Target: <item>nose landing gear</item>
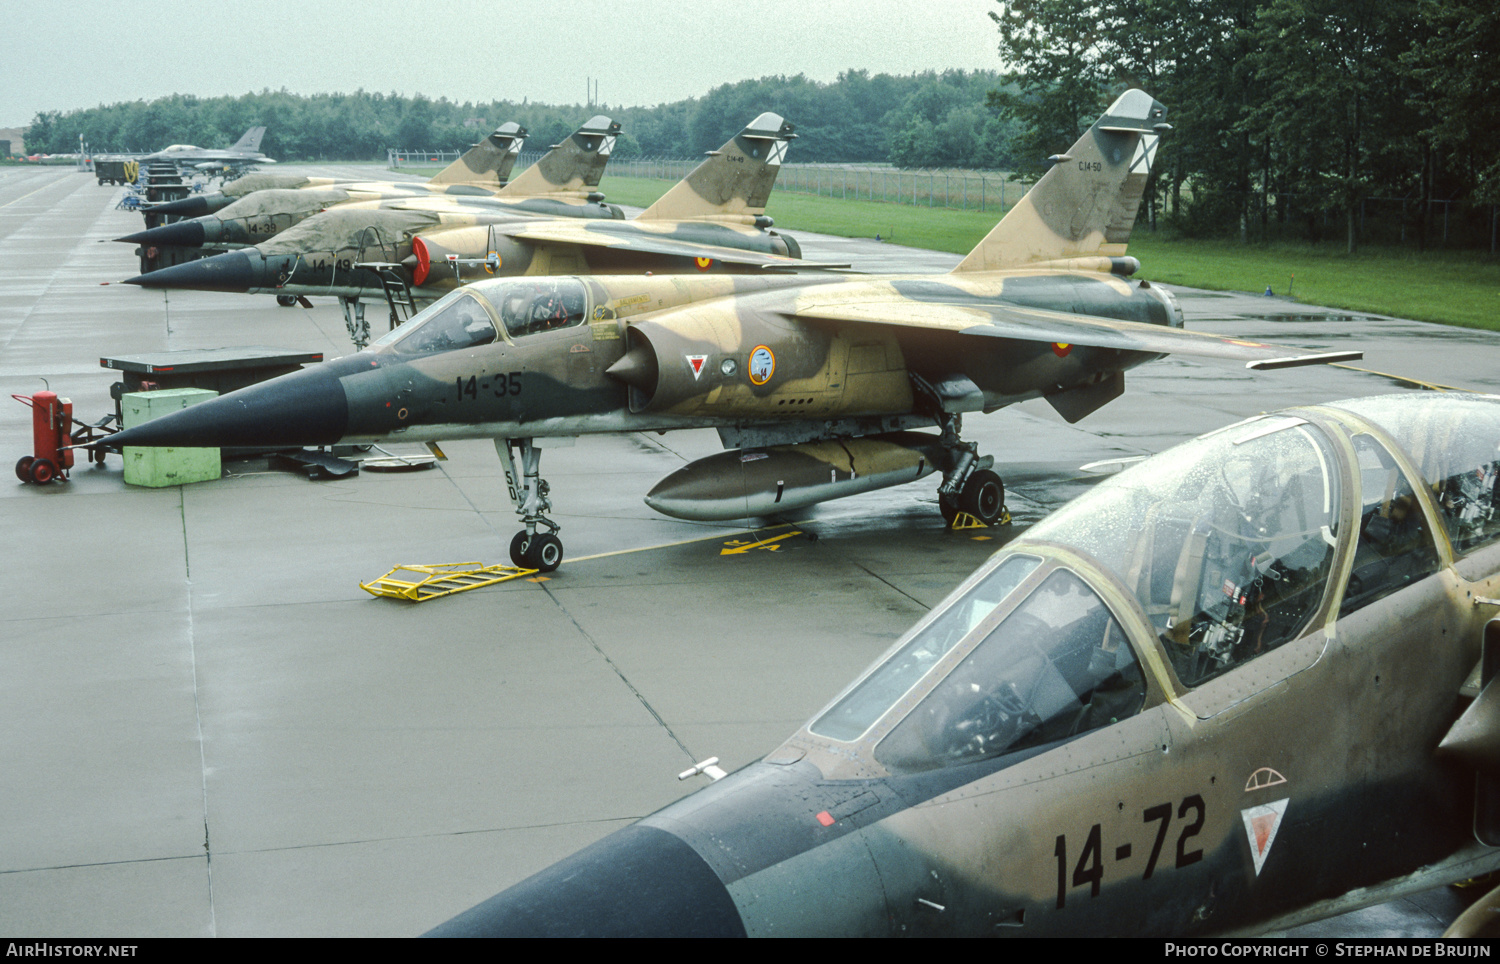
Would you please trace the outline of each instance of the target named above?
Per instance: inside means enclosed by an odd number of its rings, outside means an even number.
[[[539,476],[540,450],[534,438],[498,439],[494,442],[505,472],[508,493],[525,528],[515,534],[510,546],[511,561],[518,566],[550,573],[558,568],[563,558],[563,547],[558,535],[561,527],[543,514],[551,511],[548,483]],[[573,439],[547,439],[553,445],[572,444]],[[521,471],[517,472],[516,455],[520,457]],[[548,531],[538,531],[539,525]]]

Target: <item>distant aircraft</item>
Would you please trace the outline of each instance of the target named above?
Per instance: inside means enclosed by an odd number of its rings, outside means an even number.
[[[1196,936],[1250,934],[1288,927],[1500,869],[1500,397],[1411,394],[1339,402],[1258,416],[1171,449],[1103,482],[1011,541],[779,748],[726,778],[707,761],[690,769],[723,778],[436,927],[428,936]],[[1495,935],[1492,920],[1459,921],[1453,934]]]
[[[545,209],[550,216],[620,217],[618,210],[601,205],[591,193],[598,184],[621,127],[605,116],[594,116],[512,183],[507,183],[527,133],[513,121],[505,124],[428,181],[340,181],[296,175],[260,174],[240,179],[267,187],[232,197],[240,182],[232,182],[220,195],[201,195],[155,205],[150,210],[153,215],[200,215],[115,239],[127,243],[164,246],[234,248],[260,244],[313,215],[342,204],[406,198],[469,197],[497,200],[497,207],[525,210],[525,199],[546,197]]]
[[[137,158],[143,167],[150,164],[171,163],[180,171],[223,172],[242,171],[260,165],[277,163],[258,150],[266,129],[263,125],[251,128],[233,145],[226,149],[207,149],[188,144],[173,144],[160,151]]]
[[[1359,351],[1322,354],[1182,330],[1183,315],[1169,291],[1130,277],[1139,265],[1123,253],[1162,130],[1165,108],[1139,89],[1125,93],[950,274],[852,278],[830,273],[695,276],[527,278],[481,281],[451,293],[364,351],[223,396],[109,437],[102,445],[287,447],[391,439],[494,438],[523,527],[511,544],[513,561],[546,571],[558,567],[563,551],[540,466],[541,449],[589,434],[715,427],[729,452],[690,463],[655,486],[646,501],[661,512],[689,519],[723,519],[772,514],[941,473],[938,504],[950,520],[962,511],[992,525],[1004,516],[1004,481],[961,433],[961,417],[1044,396],[1068,421],[1077,421],[1122,394],[1125,370],[1172,352],[1240,360],[1257,369],[1357,359]],[[221,285],[243,289],[254,262],[242,251],[135,278],[135,284],[220,262],[237,265]],[[284,257],[281,277],[290,280],[301,264]]]
[[[147,273],[125,282],[143,287],[273,293],[279,296],[336,295],[351,303],[397,291],[402,301],[432,301],[465,281],[500,276],[597,272],[738,272],[807,267],[794,240],[774,232],[763,210],[794,131],[779,115],[764,112],[637,218],[627,222],[557,218],[577,211],[574,198],[558,192],[542,193],[548,182],[522,175],[496,197],[419,197],[344,203],[307,219],[267,241],[248,248]],[[175,224],[134,237],[164,236],[183,225]],[[350,329],[359,345],[362,322],[354,320]]]

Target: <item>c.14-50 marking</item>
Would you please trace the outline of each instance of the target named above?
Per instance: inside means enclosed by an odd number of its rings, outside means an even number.
[[[1097,823],[1090,829],[1072,874],[1071,885],[1075,887],[1090,886],[1090,897],[1098,897],[1104,874],[1102,827]],[[1175,868],[1180,869],[1202,860],[1202,849],[1187,850],[1187,843],[1201,831],[1206,818],[1206,806],[1201,796],[1194,794],[1183,799],[1177,808],[1177,817],[1184,820],[1191,813],[1196,815],[1179,833],[1176,847]],[[1159,822],[1149,856],[1142,876],[1143,880],[1151,878],[1156,869],[1172,818],[1172,804],[1164,803],[1143,810],[1143,823]],[[1055,852],[1058,863],[1057,909],[1064,909],[1068,885],[1066,835],[1061,834],[1056,837]],[[1115,848],[1115,860],[1122,863],[1132,855],[1131,843],[1124,843]]]
[[[480,380],[478,376],[470,376],[466,379],[462,376],[456,376],[456,386],[457,400],[461,402],[466,398],[476,400],[481,391],[492,392],[495,397],[518,396],[522,391],[522,375],[519,371],[510,373],[499,373],[492,379]]]

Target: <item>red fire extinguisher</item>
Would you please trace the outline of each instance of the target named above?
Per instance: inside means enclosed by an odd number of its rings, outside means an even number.
[[[69,448],[73,409],[71,400],[58,397],[55,392],[43,391],[30,396],[12,395],[18,400],[31,406],[33,413],[33,455],[21,458],[16,465],[16,475],[23,482],[47,483],[59,478],[66,478],[67,471],[74,466],[74,450]]]

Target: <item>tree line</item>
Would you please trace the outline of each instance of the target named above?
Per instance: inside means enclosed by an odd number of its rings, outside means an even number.
[[[805,162],[892,162],[905,167],[1008,168],[1011,126],[984,102],[1001,81],[997,71],[947,71],[895,76],[853,69],[831,83],[814,82],[802,75],[766,77],[715,87],[704,96],[650,107],[545,104],[507,100],[478,103],[370,92],[300,95],[283,90],[213,98],[179,95],[71,111],[38,113],[25,134],[28,150],[56,153],[77,151],[80,134],[90,150],[101,153],[155,151],[171,142],[226,147],[253,125],[268,127],[261,149],[270,157],[291,161],[384,159],[386,150],[460,150],[503,122],[515,121],[527,128],[532,145],[548,145],[562,140],[593,113],[604,113],[623,125],[616,156],[695,156],[717,147],[762,111],[775,111],[797,126],[792,158]]]
[[[1020,127],[1010,146],[1021,167],[1037,174],[1044,158],[1074,140],[1109,101],[1129,86],[1141,86],[1167,106],[1174,129],[1164,140],[1148,201],[1153,214],[1158,203],[1191,234],[1237,234],[1245,240],[1276,237],[1341,238],[1352,252],[1362,239],[1433,244],[1447,232],[1456,240],[1491,245],[1500,193],[1500,6],[1488,0],[1001,0],[993,13],[1010,87],[991,94],[987,105]]]

